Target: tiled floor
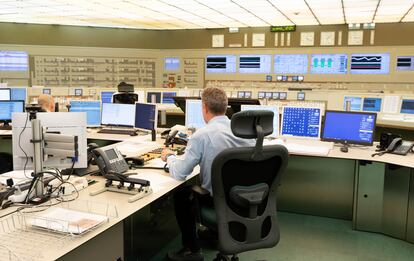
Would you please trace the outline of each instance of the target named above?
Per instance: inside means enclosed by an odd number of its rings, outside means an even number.
[[[377,260],[387,260],[398,261],[407,260],[414,261],[414,244],[409,243],[380,234],[364,232],[352,230],[352,223],[349,221],[287,213],[279,213],[279,218],[281,233],[281,239],[279,243],[276,247],[270,249],[247,252],[239,255],[240,260],[267,260],[271,261],[286,260],[319,260],[333,260],[337,261],[344,260],[362,260],[366,261]],[[152,260],[162,260],[169,249],[176,249],[180,247],[180,239],[178,236],[156,255]],[[203,252],[206,261],[214,259],[216,252],[214,249],[208,249],[204,248]]]

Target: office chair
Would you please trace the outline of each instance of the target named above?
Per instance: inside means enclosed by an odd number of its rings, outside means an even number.
[[[112,101],[113,103],[130,104],[136,104],[134,103],[138,101],[138,95],[137,93],[125,92],[118,92],[113,94]]]
[[[218,243],[219,253],[214,260],[229,260],[228,255],[233,255],[231,261],[238,260],[237,254],[243,252],[257,249],[274,247],[280,240],[277,216],[276,201],[277,190],[282,176],[288,164],[288,151],[284,146],[276,145],[263,147],[263,138],[273,132],[273,112],[267,111],[243,111],[233,115],[231,122],[231,128],[234,135],[238,137],[249,139],[257,138],[255,147],[248,147],[230,148],[223,151],[216,156],[212,164],[212,185],[214,205],[214,209],[203,206],[199,206],[200,223],[211,229],[218,231]],[[208,191],[198,186],[193,187],[196,197],[202,197],[207,195]]]

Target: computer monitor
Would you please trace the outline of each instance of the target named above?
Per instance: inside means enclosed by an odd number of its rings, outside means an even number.
[[[237,98],[245,98],[245,91],[238,91],[237,94]]]
[[[185,123],[186,127],[199,129],[200,128],[204,127],[206,124],[203,117],[202,108],[202,101],[200,100],[192,100],[188,99],[186,100],[185,119]]]
[[[83,94],[83,89],[75,89],[74,92],[75,96],[82,96]]]
[[[135,128],[141,129],[152,130],[156,130],[157,126],[157,118],[158,112],[157,108],[155,104],[141,103],[136,103],[135,106],[135,125],[134,123]]]
[[[0,101],[7,101],[11,99],[11,90],[7,88],[1,88],[0,91]]]
[[[135,123],[135,104],[129,104],[109,103],[102,103],[101,125],[105,125],[118,126],[133,127]]]
[[[12,114],[18,112],[24,112],[24,101],[22,100],[11,100],[9,101],[0,101],[0,122],[2,122],[6,125],[8,125],[8,123],[12,121]]]
[[[279,136],[279,108],[278,106],[266,105],[242,105],[241,107],[241,111],[252,110],[261,110],[271,111],[274,113],[273,124],[273,132],[270,136],[275,138]]]
[[[51,167],[61,169],[70,168],[74,166],[74,168],[87,168],[87,148],[86,125],[86,115],[83,113],[59,112],[54,112],[50,113],[37,113],[36,117],[40,122],[45,133],[69,135],[77,136],[78,150],[77,162],[73,165],[72,158],[63,158],[60,156],[53,156],[49,155],[43,162],[43,167]],[[13,155],[13,164],[14,170],[29,170],[33,169],[33,143],[30,141],[33,140],[32,127],[28,113],[14,113],[12,116],[13,127],[12,131]],[[30,177],[30,172],[25,173]]]
[[[403,99],[402,102],[401,108],[400,112],[402,113],[409,114],[414,114],[414,99]]]
[[[258,92],[258,99],[264,99],[265,97],[265,92]]]
[[[363,111],[381,112],[381,105],[382,99],[380,98],[373,98],[365,97],[363,103]]]
[[[46,88],[44,89],[43,89],[42,93],[44,94],[51,95],[51,89],[50,88]]]
[[[163,96],[162,101],[163,104],[174,104],[174,100],[173,97],[176,96],[177,93],[175,92],[163,92]]]
[[[305,100],[305,92],[298,92],[297,95],[297,100]]]
[[[85,112],[87,117],[87,126],[90,127],[95,127],[100,126],[101,122],[101,102],[99,101],[70,101],[70,112]]]
[[[280,93],[278,92],[272,92],[272,99],[277,100],[280,98]]]
[[[112,103],[112,97],[115,92],[113,91],[102,91],[101,94],[101,100],[102,104],[105,103]]]
[[[159,92],[147,92],[147,103],[161,103],[161,93]]]
[[[344,110],[347,111],[359,111],[361,110],[362,102],[362,98],[360,97],[355,97],[348,96],[344,97]]]
[[[320,138],[321,122],[321,109],[312,107],[293,107],[287,106],[282,108],[282,114],[281,135],[284,136],[302,137],[313,138]]]
[[[322,140],[343,143],[351,144],[372,145],[373,143],[374,134],[376,122],[376,113],[364,112],[335,111],[329,111],[329,110],[325,112],[325,118],[322,133]]]
[[[27,100],[27,89],[24,87],[14,87],[10,88],[11,92],[10,96],[10,100],[22,100],[26,102]]]
[[[287,98],[287,92],[280,92],[279,95],[279,99],[282,100],[286,100]]]

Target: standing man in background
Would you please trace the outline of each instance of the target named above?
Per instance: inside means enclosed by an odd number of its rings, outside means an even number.
[[[54,99],[51,95],[45,94],[41,94],[38,98],[38,105],[40,105],[45,112],[55,112],[55,104]]]

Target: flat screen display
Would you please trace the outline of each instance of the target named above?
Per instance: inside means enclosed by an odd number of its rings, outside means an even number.
[[[11,90],[9,89],[0,89],[0,101],[7,101],[11,99]]]
[[[231,73],[235,73],[236,71],[236,63],[237,57],[234,55],[210,55],[206,57],[206,73],[224,73],[222,74]]]
[[[171,57],[167,57],[165,58],[164,59],[164,70],[169,71],[176,71],[180,69],[180,60],[179,58]]]
[[[137,103],[134,105],[136,106],[135,121],[135,128],[150,130],[152,130],[156,129],[157,123],[157,109],[155,104]]]
[[[175,92],[163,92],[163,96],[162,101],[163,104],[174,104],[174,102],[173,97],[174,97],[178,94]]]
[[[161,103],[161,93],[159,92],[147,92],[147,103]]]
[[[239,72],[242,73],[258,73],[256,74],[265,73],[270,73],[271,63],[271,56],[269,55],[240,55],[239,58]]]
[[[363,103],[363,111],[380,112],[381,110],[381,105],[382,99],[380,98],[373,98],[365,97]]]
[[[413,71],[414,69],[414,56],[398,56],[397,59],[397,65],[396,67],[397,71]]]
[[[200,128],[204,127],[206,124],[203,117],[202,108],[202,101],[200,100],[191,100],[187,99],[186,101],[185,122],[186,127],[199,129]]]
[[[12,119],[12,114],[15,112],[24,112],[24,101],[0,101],[0,121],[11,121]]]
[[[101,102],[104,103],[112,103],[112,97],[115,92],[108,91],[105,91],[101,92]]]
[[[274,58],[274,73],[279,74],[306,74],[308,71],[308,55],[306,54],[282,54],[280,55],[275,55]]]
[[[102,125],[124,126],[133,127],[135,123],[135,104],[124,104],[106,103],[102,103],[102,112],[101,121]]]
[[[361,110],[362,102],[362,98],[360,97],[353,97],[348,96],[344,97],[344,110],[347,111],[359,111]]]
[[[29,67],[28,62],[28,53],[19,51],[0,51],[0,71],[28,71]]]
[[[314,74],[346,74],[347,72],[347,54],[314,54],[312,55],[311,56],[311,73]]]
[[[26,88],[12,87],[14,88],[10,88],[11,90],[11,94],[10,100],[24,100],[26,103],[27,92]]]
[[[312,138],[320,138],[321,120],[321,112],[319,108],[293,107],[283,107],[282,114],[281,135],[284,136],[307,137]]]
[[[414,114],[414,99],[404,99],[402,100],[401,111],[399,112],[409,114]]]
[[[372,145],[373,141],[374,133],[376,122],[376,113],[347,112],[341,111],[325,111],[325,119],[322,134],[322,140],[354,144],[361,144]],[[347,127],[340,127],[345,126]]]
[[[99,101],[71,101],[70,104],[70,112],[85,112],[87,117],[87,123],[88,127],[93,127],[100,126],[101,122],[101,102]]]
[[[389,74],[390,58],[390,53],[381,53],[379,54],[351,54],[351,63],[350,74]]]

